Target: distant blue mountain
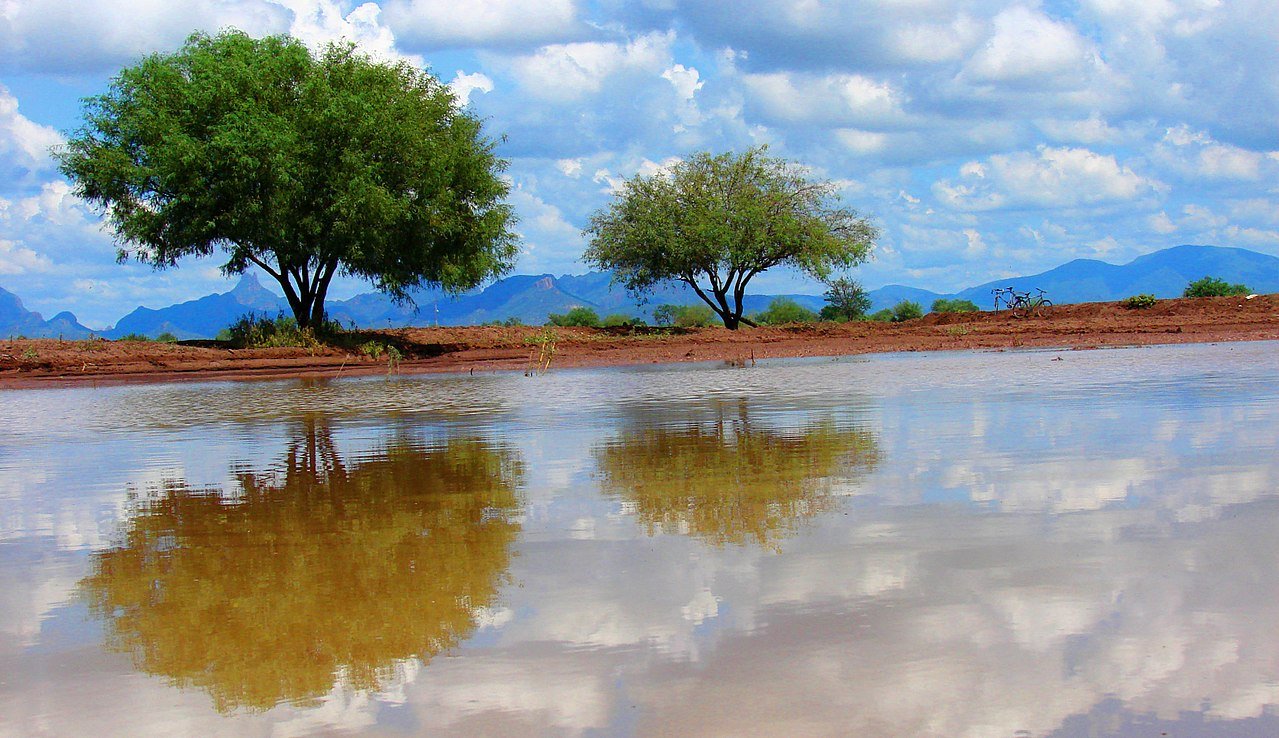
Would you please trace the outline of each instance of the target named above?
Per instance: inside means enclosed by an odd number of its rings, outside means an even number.
[[[0,337],[56,338],[60,337],[69,340],[78,340],[91,337],[92,331],[79,323],[74,314],[64,311],[45,321],[40,313],[27,310],[16,295],[0,287]]]
[[[617,313],[651,318],[652,309],[661,304],[696,304],[700,302],[692,289],[678,282],[662,285],[641,302],[613,282],[609,272],[594,272],[582,275],[516,275],[461,295],[450,295],[439,290],[424,289],[414,292],[410,303],[397,304],[381,293],[365,293],[346,300],[328,301],[328,316],[342,323],[366,327],[399,327],[409,325],[470,325],[516,318],[527,324],[544,324],[549,313],[564,313],[576,306],[592,307],[601,317]],[[1161,297],[1178,297],[1189,282],[1208,275],[1243,284],[1260,293],[1279,292],[1279,258],[1241,249],[1185,245],[1150,253],[1121,266],[1083,258],[1035,275],[996,280],[948,295],[900,285],[889,285],[869,292],[873,312],[906,300],[918,302],[926,311],[937,298],[969,299],[985,309],[991,308],[991,288],[1011,286],[1022,291],[1041,287],[1056,304],[1116,300],[1146,292]],[[284,300],[263,287],[250,272],[230,291],[159,309],[138,308],[103,335],[113,338],[132,333],[154,337],[167,331],[180,338],[210,338],[248,312],[271,315],[288,310]],[[47,321],[23,308],[17,297],[0,289],[0,335],[87,337],[90,333],[68,312]],[[747,295],[745,305],[747,314],[764,310],[777,295]],[[817,311],[825,304],[820,295],[781,295]]]
[[[1079,259],[1039,274],[993,281],[960,291],[954,297],[971,300],[984,308],[991,306],[993,288],[1011,286],[1019,290],[1043,289],[1053,302],[1059,304],[1119,300],[1136,294],[1152,294],[1160,298],[1180,297],[1188,283],[1206,276],[1218,277],[1232,283],[1241,283],[1260,294],[1279,293],[1279,258],[1242,249],[1199,245],[1181,245],[1142,256],[1126,264],[1114,265],[1095,260]]]
[[[273,316],[286,307],[284,299],[263,288],[253,273],[246,273],[235,288],[226,293],[211,295],[159,309],[140,307],[124,317],[112,328],[103,333],[104,337],[115,339],[126,335],[137,334],[154,338],[163,333],[169,333],[180,339],[210,338],[242,316],[249,313]]]

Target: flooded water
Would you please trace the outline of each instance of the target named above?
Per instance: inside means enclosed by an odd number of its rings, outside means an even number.
[[[763,362],[752,368],[700,365],[522,374],[55,389],[0,393],[0,735],[476,735],[1275,736],[1279,725],[1279,344],[1256,343],[1075,352],[973,353]]]

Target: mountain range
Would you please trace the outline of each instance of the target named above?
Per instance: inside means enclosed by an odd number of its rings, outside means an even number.
[[[648,317],[659,304],[694,304],[700,302],[691,289],[679,283],[664,285],[642,304],[613,282],[608,272],[594,272],[583,275],[517,275],[496,281],[487,287],[456,296],[427,288],[414,293],[414,304],[398,305],[380,293],[367,293],[327,303],[329,316],[343,324],[365,327],[396,327],[408,325],[471,325],[514,317],[527,324],[542,324],[550,313],[564,313],[576,306],[590,307],[603,316],[616,313]],[[1242,249],[1195,245],[1182,245],[1150,253],[1121,266],[1082,258],[1038,274],[991,281],[948,295],[896,284],[869,291],[873,311],[910,299],[927,309],[938,298],[967,299],[986,309],[991,306],[991,288],[1011,286],[1022,291],[1040,287],[1056,304],[1116,300],[1144,292],[1161,298],[1178,297],[1190,281],[1209,275],[1246,285],[1258,293],[1279,292],[1279,258]],[[210,338],[245,313],[272,315],[288,309],[283,299],[261,285],[253,273],[246,274],[232,290],[158,309],[138,307],[101,335],[110,339],[136,333],[152,337],[168,332],[181,339]],[[65,311],[48,320],[24,308],[17,296],[0,288],[0,336],[85,338],[95,333],[78,323],[74,315]],[[746,313],[761,311],[776,297],[785,296],[815,311],[825,304],[821,295],[747,295]]]

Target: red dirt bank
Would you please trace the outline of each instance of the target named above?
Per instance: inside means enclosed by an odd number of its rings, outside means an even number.
[[[668,333],[652,329],[630,333],[617,329],[555,328],[553,368],[718,360],[737,362],[776,357],[825,356],[904,351],[1052,347],[1083,349],[1108,346],[1279,339],[1279,294],[1254,297],[1163,300],[1147,310],[1128,310],[1115,303],[1094,303],[1054,307],[1040,317],[1017,318],[1007,313],[930,315],[901,324],[867,323],[793,325],[734,331],[717,328]],[[335,348],[233,349],[140,342],[35,340],[0,341],[0,388],[143,381],[331,376],[388,372],[385,356],[378,362],[357,351]],[[401,373],[527,370],[539,349],[529,343],[546,329],[531,327],[459,327],[368,331],[360,338],[396,345],[405,357],[395,370]]]

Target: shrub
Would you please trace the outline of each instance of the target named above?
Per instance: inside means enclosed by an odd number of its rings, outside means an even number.
[[[593,309],[582,306],[572,307],[566,314],[550,314],[547,321],[549,325],[563,327],[599,327],[601,323],[598,315]]]
[[[1141,294],[1129,297],[1121,301],[1121,305],[1128,309],[1145,309],[1151,307],[1156,304],[1157,300],[1153,294]]]
[[[605,317],[602,322],[603,327],[632,327],[646,325],[645,321],[641,318],[624,314],[612,314]]]
[[[772,300],[767,309],[756,316],[757,322],[770,325],[777,325],[789,323],[806,323],[815,322],[818,318],[818,314],[789,298],[779,297]]]
[[[903,300],[895,305],[892,309],[892,316],[891,320],[894,322],[902,322],[923,317],[923,311],[919,303]]]
[[[841,278],[828,283],[828,289],[824,294],[827,305],[822,308],[819,315],[822,320],[845,321],[862,319],[871,306],[871,301],[861,283],[845,278]]]
[[[979,312],[980,308],[975,303],[970,300],[950,299],[941,298],[934,301],[931,307],[931,312],[936,313],[958,313]]]
[[[1184,297],[1209,297],[1239,295],[1247,295],[1252,291],[1244,284],[1236,284],[1232,285],[1219,278],[1206,276],[1201,279],[1189,283],[1184,292]]]
[[[119,341],[146,342],[151,340],[148,336],[138,333],[128,333],[115,340]]]
[[[874,313],[869,316],[869,320],[875,322],[891,322],[893,319],[893,310],[885,308]]]
[[[250,313],[241,317],[227,329],[228,340],[236,346],[242,348],[286,347],[316,347],[319,343],[312,330],[299,328],[295,319],[282,313],[273,319],[257,314]]]
[[[159,334],[155,340],[159,342],[170,343],[175,343],[179,340],[173,333],[165,331]]]
[[[702,305],[687,305],[683,306],[668,304],[663,304],[654,309],[653,313],[654,323],[659,326],[692,327],[707,327],[715,324],[719,321],[709,307]]]

